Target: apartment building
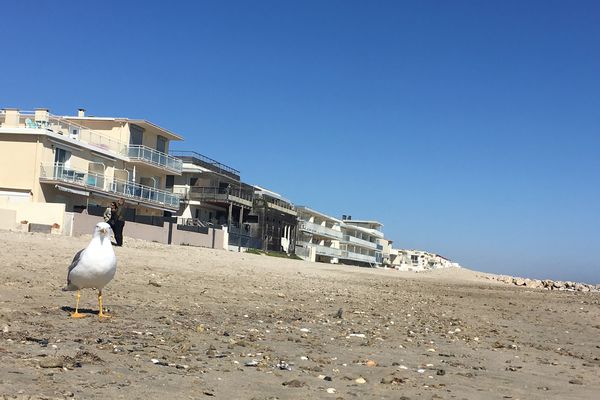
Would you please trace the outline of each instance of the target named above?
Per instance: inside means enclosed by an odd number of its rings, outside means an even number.
[[[191,226],[226,226],[228,233],[228,242],[230,246],[247,247],[256,247],[251,238],[250,224],[245,223],[253,205],[253,196],[254,188],[240,181],[240,171],[193,151],[176,151],[170,153],[183,162],[182,174],[178,176],[167,176],[167,188],[171,187],[174,193],[178,193],[182,200],[182,206],[178,218],[180,224]]]
[[[183,140],[179,136],[146,120],[138,119],[87,116],[81,108],[75,116],[54,116],[46,109],[37,109],[33,112],[27,112],[16,109],[5,109],[0,112],[0,202],[64,203],[66,212],[79,212],[95,207],[106,207],[113,199],[124,198],[131,213],[144,216],[161,216],[179,211],[179,195],[165,188],[167,175],[182,175],[182,160],[168,155],[169,143],[174,140]]]
[[[440,268],[460,268],[461,266],[457,263],[437,254],[425,251],[404,249],[392,249],[391,258],[391,266],[402,271],[421,271]]]
[[[374,267],[381,266],[383,262],[382,253],[383,247],[380,241],[385,237],[381,229],[383,225],[377,221],[365,220],[352,220],[351,216],[342,215],[342,228],[343,238],[340,244],[342,255],[340,258],[340,264],[348,264],[361,266]]]
[[[342,251],[340,247],[340,243],[344,237],[342,230],[342,221],[319,212],[304,206],[297,206],[296,208],[298,215],[298,232],[296,244],[295,254],[307,261],[330,263],[337,264],[342,256]]]
[[[254,186],[253,201],[253,205],[252,210],[248,218],[250,228],[251,236],[256,239],[262,250],[269,251],[279,251],[289,253],[294,253],[296,244],[297,212],[293,203],[279,194],[259,186]]]

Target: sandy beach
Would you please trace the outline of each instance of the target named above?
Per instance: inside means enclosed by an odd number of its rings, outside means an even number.
[[[96,291],[84,289],[80,306],[90,317],[77,320],[68,317],[75,303],[74,292],[61,292],[72,256],[88,243],[89,237],[73,237],[0,231],[0,396],[7,398],[138,399],[142,398],[305,399],[595,399],[600,391],[600,293],[546,291],[505,285],[484,278],[485,274],[464,269],[440,270],[420,274],[311,263],[251,254],[143,242],[126,238],[125,247],[117,248],[118,274],[104,291],[104,304],[113,318],[98,321]]]

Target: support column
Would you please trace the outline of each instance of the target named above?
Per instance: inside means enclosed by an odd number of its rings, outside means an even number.
[[[239,218],[239,226],[238,245],[238,252],[241,252],[241,236],[243,216],[243,211],[244,211],[243,207],[240,207]]]

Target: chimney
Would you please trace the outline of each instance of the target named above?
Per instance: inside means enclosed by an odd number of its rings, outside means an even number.
[[[77,116],[81,118],[85,117],[85,109],[81,108],[78,109],[78,114]]]
[[[19,126],[20,114],[19,110],[15,108],[7,108],[3,110],[5,115],[4,122],[2,125],[4,127],[17,127]]]
[[[49,110],[44,108],[37,108],[36,110],[35,108],[35,113],[34,118],[35,122],[41,122],[45,124],[49,123]]]
[[[347,217],[347,220],[351,220],[352,218],[351,214],[350,216],[349,214]]]
[[[346,215],[342,215],[342,220],[346,220]]]

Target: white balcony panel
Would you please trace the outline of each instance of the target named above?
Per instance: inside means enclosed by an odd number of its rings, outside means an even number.
[[[336,231],[331,228],[310,222],[306,221],[300,221],[299,226],[301,230],[317,235],[335,239],[338,240],[343,240],[343,235],[341,231]]]
[[[359,246],[371,249],[376,249],[377,247],[377,243],[373,242],[369,242],[369,241],[357,238],[353,236],[348,235],[344,235],[344,240],[348,243],[350,243]]]

